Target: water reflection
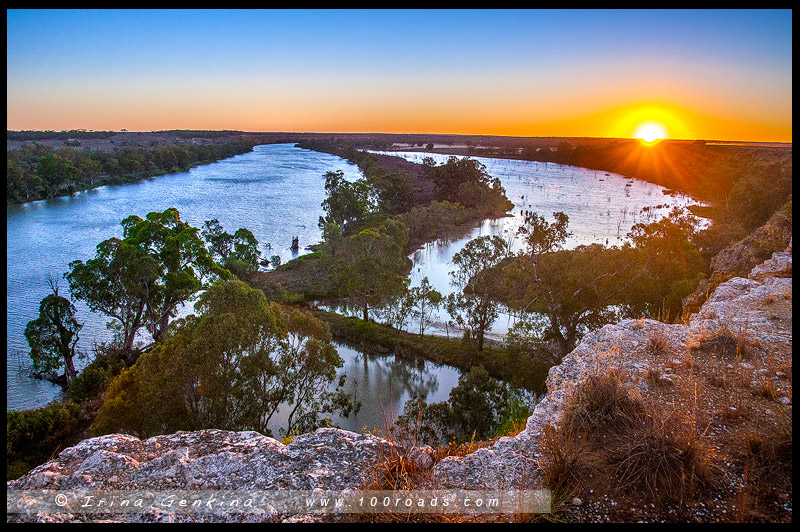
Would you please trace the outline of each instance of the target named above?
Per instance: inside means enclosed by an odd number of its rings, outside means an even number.
[[[413,396],[425,396],[430,403],[448,400],[450,390],[457,385],[460,372],[455,368],[437,365],[426,361],[413,362],[394,356],[375,356],[365,354],[345,345],[336,344],[337,349],[345,364],[338,372],[347,374],[347,382],[345,388],[357,400],[362,400],[362,407],[357,415],[346,418],[336,416],[332,418],[334,424],[344,429],[359,432],[376,428],[382,431],[385,427],[385,422],[391,424],[402,413],[405,402]],[[285,415],[281,413],[286,409],[282,408],[271,423],[270,428],[277,437],[278,431],[285,423]]]

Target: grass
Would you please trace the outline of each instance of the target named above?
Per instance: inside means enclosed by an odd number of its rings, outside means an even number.
[[[650,511],[663,514],[676,505],[690,505],[714,489],[714,467],[706,440],[698,428],[697,417],[693,412],[680,409],[665,410],[661,406],[644,400],[631,377],[617,367],[609,366],[589,376],[566,397],[563,417],[557,427],[546,427],[541,441],[541,457],[539,465],[544,474],[544,486],[552,490],[555,509],[566,520],[595,520],[600,511],[611,520],[630,520],[631,516],[620,514],[627,508],[642,508],[647,504],[653,505]],[[570,504],[574,497],[594,500],[594,507],[585,509]]]

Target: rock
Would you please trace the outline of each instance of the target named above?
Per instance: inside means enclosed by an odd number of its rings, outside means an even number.
[[[362,474],[372,466],[389,443],[376,436],[323,427],[312,433],[297,436],[288,446],[255,432],[234,432],[218,430],[205,430],[154,437],[143,441],[130,436],[118,434],[89,439],[63,451],[57,458],[36,468],[21,478],[7,483],[7,491],[47,489],[73,490],[106,488],[113,484],[115,489],[134,490],[311,490],[315,489],[338,490],[361,487],[363,481]],[[103,514],[138,522],[175,521],[175,512],[153,511],[143,514]],[[230,514],[230,521],[238,521],[247,516],[258,520],[277,521],[287,517],[268,512],[256,514]],[[223,511],[204,516],[213,521],[224,521],[228,518]],[[24,520],[33,518],[9,513],[9,520]],[[110,444],[117,448],[116,453],[104,450]],[[54,519],[52,515],[41,515],[42,520]],[[86,519],[86,515],[74,515],[76,520]]]

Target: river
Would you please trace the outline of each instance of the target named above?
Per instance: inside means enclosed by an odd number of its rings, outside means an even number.
[[[658,185],[618,174],[559,164],[511,159],[471,157],[485,165],[488,175],[499,178],[513,207],[508,217],[485,220],[452,241],[432,243],[410,254],[414,265],[411,274],[411,287],[419,286],[425,276],[437,291],[446,296],[453,291],[450,274],[455,268],[452,263],[452,257],[474,238],[487,235],[499,235],[511,242],[512,251],[520,251],[524,245],[515,235],[523,219],[523,211],[534,211],[545,217],[548,222],[553,222],[553,213],[561,211],[569,215],[569,236],[564,247],[568,249],[595,243],[610,246],[624,244],[632,227],[637,222],[649,223],[666,216],[676,206],[684,207],[699,203],[690,197],[680,194],[667,194],[668,190]],[[437,164],[443,164],[451,156],[426,152],[374,151],[375,153],[399,156],[420,164],[425,157],[432,157]],[[514,317],[506,313],[502,313],[489,332],[488,337],[500,340],[514,322]],[[441,309],[428,333],[453,336],[453,330],[445,326],[448,319],[447,313]],[[411,322],[406,329],[412,332],[418,331],[418,324]]]
[[[46,276],[51,274],[59,277],[68,270],[69,261],[92,259],[98,242],[122,234],[120,221],[131,214],[141,215],[175,206],[180,211],[182,219],[197,227],[207,220],[217,218],[229,233],[240,227],[249,228],[259,241],[265,256],[280,255],[283,262],[298,255],[290,250],[292,237],[298,236],[301,248],[321,240],[321,232],[317,225],[325,195],[323,174],[331,170],[342,170],[349,180],[362,176],[356,166],[336,156],[297,148],[293,144],[257,145],[252,152],[181,172],[127,185],[102,187],[66,197],[7,206],[7,409],[19,410],[41,406],[59,396],[60,388],[46,381],[31,379],[22,369],[30,367],[29,349],[24,336],[25,324],[38,316],[38,303],[49,291]],[[335,421],[344,428],[354,430],[369,426],[383,427],[383,414],[396,415],[413,392],[427,392],[430,400],[445,400],[458,379],[459,370],[429,364],[419,365],[393,357],[369,357],[347,347],[339,346],[349,380],[348,386],[364,404],[359,415],[351,419]],[[78,348],[90,354],[94,342],[111,339],[104,316],[90,312],[82,302],[76,300],[79,318],[85,322]],[[61,278],[61,294],[68,294],[68,284]],[[183,315],[192,311],[191,305],[186,305]]]
[[[72,260],[93,258],[97,243],[121,233],[120,221],[131,214],[142,216],[171,207],[178,208],[182,219],[197,227],[215,217],[230,234],[240,227],[249,228],[261,243],[264,256],[278,255],[285,261],[298,255],[290,250],[292,237],[298,236],[301,248],[319,241],[322,235],[317,223],[325,196],[323,174],[331,170],[342,170],[348,180],[360,177],[357,167],[336,156],[297,148],[292,144],[257,145],[252,152],[181,172],[127,185],[101,187],[71,196],[7,207],[7,410],[39,407],[58,396],[60,388],[48,382],[32,379],[19,369],[31,366],[23,331],[27,322],[38,316],[38,302],[48,293],[47,274],[61,277]],[[564,210],[570,217],[570,246],[592,242],[621,243],[633,222],[642,220],[641,208],[651,206],[649,218],[665,215],[673,205],[691,203],[688,198],[666,196],[658,186],[617,175],[561,165],[501,159],[479,158],[491,176],[499,177],[515,207],[510,217],[486,221],[454,242],[433,244],[413,253],[412,286],[427,276],[440,292],[449,293],[450,258],[470,239],[485,234],[514,234],[523,210],[535,210],[548,217],[555,211]],[[396,416],[412,393],[426,392],[430,401],[444,400],[457,381],[459,370],[427,363],[420,365],[394,357],[369,357],[347,347],[339,346],[351,388],[364,405],[357,418],[334,421],[351,430],[383,425],[383,416]],[[94,342],[111,339],[104,316],[92,313],[77,300],[78,315],[85,322],[78,348],[90,354]],[[394,153],[415,161],[430,155],[441,163],[447,156],[424,153]],[[510,321],[500,318],[492,333],[502,336]],[[61,293],[68,293],[67,282],[61,278]],[[190,304],[182,312],[191,313]]]

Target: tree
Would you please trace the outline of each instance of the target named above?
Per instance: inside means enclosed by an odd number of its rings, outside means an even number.
[[[437,199],[453,202],[457,202],[468,208],[477,209],[486,214],[496,214],[503,213],[513,208],[513,204],[508,200],[499,179],[491,177],[486,171],[485,165],[473,159],[451,157],[443,165],[428,167],[428,176],[434,184]]]
[[[631,307],[640,314],[663,319],[670,317],[675,318],[680,315],[683,299],[693,291],[704,276],[704,265],[700,252],[693,243],[696,233],[696,220],[681,209],[676,207],[668,216],[654,223],[634,225],[629,235],[638,252],[637,261],[643,274],[637,284],[631,287],[632,294],[630,300]]]
[[[637,224],[630,235],[635,246],[605,248],[597,244],[566,250],[559,249],[568,235],[566,214],[554,213],[557,222],[549,224],[534,212],[520,231],[528,245],[525,253],[502,265],[502,281],[494,283],[495,296],[522,314],[534,314],[544,317],[545,325],[535,332],[519,327],[520,338],[512,338],[513,343],[550,344],[554,346],[555,362],[573,349],[584,334],[621,318],[646,315],[652,317],[678,316],[682,298],[693,290],[702,275],[702,260],[691,242],[693,221],[675,211],[668,217],[649,225]]]
[[[362,316],[365,321],[369,320],[369,309],[382,306],[393,297],[403,293],[407,284],[404,270],[407,260],[405,252],[408,236],[408,228],[403,224],[394,220],[390,221],[376,229],[366,229],[341,241],[337,248],[332,268],[333,280],[342,287],[346,298],[350,301],[351,305],[362,310]]]
[[[319,226],[321,228],[330,223],[338,224],[343,235],[356,223],[365,219],[370,213],[375,212],[377,208],[374,197],[374,191],[368,182],[362,179],[352,182],[345,180],[343,171],[330,171],[325,174],[325,189],[328,196],[321,204],[327,216],[320,217]]]
[[[440,292],[436,291],[431,285],[426,276],[421,282],[419,287],[412,288],[409,293],[411,304],[411,315],[419,321],[419,327],[420,335],[424,334],[425,327],[430,323],[434,313],[441,305],[443,298]]]
[[[507,295],[498,297],[512,308],[523,314],[532,313],[545,317],[544,326],[531,342],[554,346],[554,360],[558,360],[573,349],[582,335],[588,331],[618,320],[626,309],[624,305],[630,288],[641,275],[635,259],[635,251],[629,248],[606,248],[598,244],[567,250],[561,250],[542,254],[533,263],[528,256],[514,257],[502,266],[504,280],[493,285],[500,291],[504,290]]]
[[[370,174],[368,181],[374,189],[377,196],[377,206],[380,212],[392,215],[406,212],[416,205],[415,194],[415,190],[408,178],[404,173],[390,173],[383,171]]]
[[[526,211],[524,215],[524,219],[517,232],[527,247],[526,252],[533,262],[541,255],[561,248],[571,234],[567,229],[569,221],[568,216],[562,212],[553,212],[555,221],[551,224],[536,212]]]
[[[37,173],[46,189],[46,196],[51,197],[57,194],[63,185],[68,185],[72,188],[72,183],[76,170],[72,162],[61,157],[57,154],[52,154],[43,157],[39,160]]]
[[[131,354],[136,334],[145,324],[144,314],[148,299],[147,285],[154,284],[160,273],[161,269],[156,259],[146,254],[136,246],[117,238],[112,238],[98,244],[95,258],[83,262],[79,260],[70,263],[70,271],[65,276],[69,282],[72,297],[85,301],[91,311],[103,313],[117,321],[110,322],[109,327],[115,330],[119,337],[120,344],[126,353]]]
[[[110,326],[117,331],[121,345],[126,353],[131,354],[136,333],[146,325],[155,341],[167,330],[170,320],[177,312],[177,308],[202,288],[204,279],[217,277],[229,278],[231,273],[215,263],[198,234],[198,229],[182,221],[177,210],[172,208],[161,212],[150,212],[145,219],[133,215],[122,221],[123,239],[111,238],[97,245],[96,257],[85,262],[79,260],[70,263],[71,271],[66,274],[74,298],[84,300],[91,310],[103,313],[115,319]]]
[[[78,335],[84,324],[77,322],[75,306],[67,299],[59,295],[57,286],[53,280],[51,286],[53,293],[48,295],[40,302],[38,318],[27,323],[24,334],[31,349],[30,355],[33,362],[34,370],[40,372],[52,372],[64,367],[64,379],[68,385],[77,374],[73,361],[75,354],[75,347],[79,339]]]
[[[122,220],[124,242],[136,246],[140,251],[153,259],[158,267],[157,275],[151,278],[144,279],[145,315],[150,333],[156,341],[166,330],[170,318],[176,315],[178,305],[182,304],[202,288],[204,278],[211,275],[228,278],[230,273],[215,263],[199,234],[198,229],[181,220],[177,209],[171,207],[163,212],[151,212],[143,219],[134,215]],[[232,246],[246,247],[246,244],[240,244],[235,236],[232,239]]]
[[[185,430],[216,428],[231,430],[254,430],[271,436],[270,424],[279,408],[289,408],[286,427],[280,427],[284,433],[313,430],[327,422],[325,415],[335,413],[346,417],[357,408],[343,388],[345,377],[335,372],[344,364],[332,344],[328,326],[306,312],[294,309],[289,310],[267,301],[263,293],[238,280],[217,282],[200,296],[196,308],[200,314],[176,321],[168,337],[140,357],[134,368],[133,378],[127,373],[120,375],[111,385],[92,432],[127,430],[143,436]],[[117,379],[127,379],[127,386],[115,386]]]
[[[479,350],[483,349],[485,333],[499,315],[499,304],[493,299],[490,284],[484,281],[483,275],[499,264],[509,253],[508,244],[498,235],[479,237],[468,242],[465,247],[454,255],[452,261],[457,269],[451,272],[451,282],[458,290],[447,297],[446,308],[456,324],[464,330],[467,337],[475,341]]]
[[[204,222],[205,227],[200,234],[207,245],[212,257],[224,268],[244,272],[256,270],[261,258],[261,253],[258,248],[258,242],[252,232],[245,228],[240,228],[232,235],[224,231],[221,225],[217,219]]]

